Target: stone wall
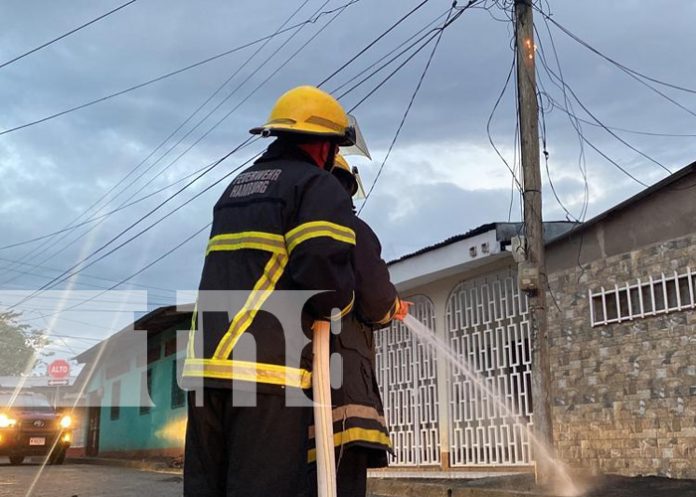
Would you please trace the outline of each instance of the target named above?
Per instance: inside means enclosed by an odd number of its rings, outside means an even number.
[[[696,270],[696,234],[649,246],[630,252],[592,261],[581,269],[578,265],[549,275],[550,296],[548,301],[551,356],[554,436],[559,457],[572,466],[628,475],[661,475],[682,478],[696,478],[696,310],[680,311],[614,324],[591,327],[588,291],[622,285],[676,271]]]

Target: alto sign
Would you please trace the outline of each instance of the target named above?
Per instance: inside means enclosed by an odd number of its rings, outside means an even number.
[[[68,377],[70,373],[70,366],[68,362],[62,359],[59,359],[52,362],[48,365],[48,375],[53,379],[64,379]]]

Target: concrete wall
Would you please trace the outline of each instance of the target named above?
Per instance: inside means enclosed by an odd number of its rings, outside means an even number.
[[[696,266],[696,230],[692,228],[696,216],[686,220],[681,213],[693,211],[693,200],[670,213],[654,198],[625,214],[598,224],[586,233],[582,260],[587,262],[582,270],[577,263],[578,237],[550,249],[549,256],[550,266],[556,268],[549,276],[550,289],[555,298],[549,297],[549,329],[553,383],[553,419],[556,444],[560,458],[571,465],[627,475],[662,475],[681,478],[696,478],[696,311],[680,311],[597,327],[591,327],[588,289],[597,290],[642,280]],[[692,235],[658,241],[663,237],[691,230]],[[659,197],[670,204],[673,191]]]

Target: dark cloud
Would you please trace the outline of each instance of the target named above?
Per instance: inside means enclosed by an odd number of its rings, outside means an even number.
[[[250,78],[219,110],[167,155],[127,192],[112,200],[107,210],[117,206],[152,177],[156,178],[143,194],[166,185],[221,156],[247,137],[246,129],[264,120],[276,96],[294,85],[321,81],[418,2],[362,0],[348,9],[312,43],[308,40],[328,18],[304,28],[285,48],[280,47],[290,34],[276,38],[244,68],[239,68],[257,47],[252,47],[167,80],[80,111],[0,137],[0,246],[56,230],[73,220],[138,164],[231,74],[240,72],[189,125],[193,125],[241,82]],[[491,221],[506,220],[510,214],[511,175],[489,145],[486,124],[512,62],[510,23],[496,21],[484,10],[472,9],[447,31],[398,142],[364,214],[383,240],[387,257],[394,257]],[[10,128],[138,83],[275,31],[299,3],[147,0],[137,2],[118,13],[0,71],[1,129]],[[696,6],[670,2],[656,15],[639,1],[593,2],[553,2],[554,19],[620,62],[664,80],[688,86],[696,65],[691,25]],[[607,125],[653,132],[696,133],[696,119],[551,27],[564,78],[587,108]],[[0,63],[118,5],[76,0],[72,2],[5,2],[0,5],[0,17],[11,20],[0,34]],[[206,224],[222,184],[107,259],[88,269],[86,273],[120,281]],[[374,165],[357,161],[369,186],[387,149],[429,53],[427,48],[356,111],[375,157]],[[583,210],[585,184],[579,168],[578,134],[560,109],[552,109],[543,95],[550,175],[563,204],[576,216]],[[106,242],[161,201],[162,195],[118,213],[79,240],[78,232],[48,245],[45,253],[26,260],[64,270]],[[642,189],[585,145],[590,216]],[[206,237],[204,233],[136,280],[142,284],[173,288],[192,288],[197,285]],[[329,90],[342,84],[446,10],[450,3],[430,3],[326,85]],[[586,138],[645,183],[653,183],[666,173],[595,125],[582,124]],[[627,142],[674,170],[693,160],[693,138],[650,137],[617,131]],[[492,122],[493,138],[512,167],[515,123],[514,87],[509,87]],[[242,162],[253,150],[237,154],[126,237],[131,236]],[[59,272],[23,267],[45,277],[18,276],[0,262],[0,287],[36,287]],[[537,16],[541,48],[553,70],[558,71],[551,42],[542,19]],[[551,194],[545,172],[545,216],[561,220],[566,214]],[[349,108],[390,71],[390,67],[343,99]],[[540,82],[551,97],[564,106],[564,94],[540,66]],[[660,90],[696,113],[694,95],[659,86]],[[239,108],[176,163],[168,165],[237,104]],[[39,244],[0,251],[0,257],[18,260]],[[301,46],[298,56],[251,96],[251,92]],[[324,2],[311,0],[290,23],[305,19]],[[519,200],[513,193],[511,217],[519,219]],[[145,163],[146,168],[170,147],[166,146]],[[575,103],[574,110],[586,120],[593,120]],[[253,75],[260,62],[273,55],[266,66]],[[88,279],[78,279],[75,288],[83,288]],[[332,0],[326,8],[337,8],[339,0]]]

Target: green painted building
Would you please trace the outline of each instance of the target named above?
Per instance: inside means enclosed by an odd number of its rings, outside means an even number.
[[[189,329],[192,313],[177,311],[175,306],[157,308],[136,321],[131,325],[75,357],[83,366],[78,383],[85,385],[83,398],[88,406],[85,410],[85,455],[92,456],[132,458],[137,457],[178,457],[182,455],[186,422],[186,393],[178,387],[177,369],[185,351],[177,345],[177,331]]]

